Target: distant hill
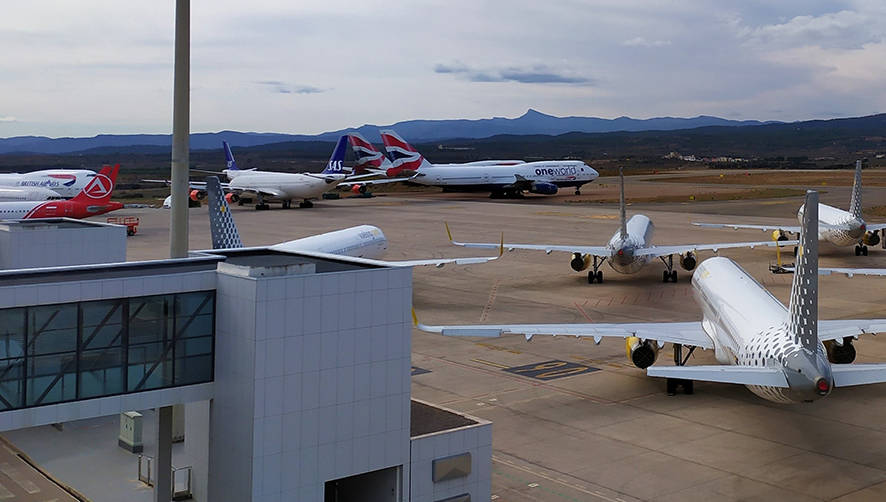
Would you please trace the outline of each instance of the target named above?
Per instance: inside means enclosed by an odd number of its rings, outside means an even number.
[[[373,142],[381,142],[377,130],[392,127],[411,142],[420,143],[458,138],[471,139],[487,138],[498,135],[559,135],[571,132],[597,133],[619,131],[667,131],[712,126],[744,126],[765,124],[758,121],[737,121],[708,116],[689,118],[664,117],[645,119],[622,117],[611,119],[588,117],[555,117],[530,109],[522,116],[512,119],[499,117],[474,120],[411,120],[388,125],[367,125],[312,135],[302,135],[224,131],[213,133],[195,133],[191,135],[191,150],[219,149],[223,139],[236,147],[248,147],[285,142],[310,141],[334,141],[344,133],[358,131]],[[51,138],[39,136],[0,138],[0,154],[15,153],[60,154],[91,151],[107,153],[120,152],[158,153],[171,146],[171,135],[149,134],[101,135],[85,138]]]

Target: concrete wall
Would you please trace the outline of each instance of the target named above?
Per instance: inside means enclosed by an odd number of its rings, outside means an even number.
[[[71,223],[51,224],[18,224],[0,224],[0,269],[30,268],[118,262],[126,261],[126,227],[114,225],[94,225]]]
[[[411,459],[410,498],[411,502],[434,502],[466,493],[470,494],[472,501],[489,501],[491,496],[492,423],[488,421],[471,417],[480,423],[464,427],[415,437],[411,440]],[[433,460],[462,454],[467,452],[471,454],[471,472],[469,476],[434,483],[432,476]]]
[[[219,273],[217,296],[217,334],[215,380],[215,402],[212,408],[210,460],[210,500],[281,500],[322,501],[325,481],[394,466],[403,466],[403,479],[408,479],[410,410],[411,269],[363,269],[351,271],[266,278],[237,277]]]

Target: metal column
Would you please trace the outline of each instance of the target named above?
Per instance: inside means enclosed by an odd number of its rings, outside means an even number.
[[[154,486],[154,502],[170,502],[172,498],[172,440],[173,406],[165,406],[156,409],[157,431],[157,450],[155,460],[156,478],[156,482]]]
[[[188,248],[189,129],[189,26],[190,22],[189,7],[189,0],[176,0],[175,19],[175,54],[174,77],[173,134],[172,147],[171,188],[170,257],[175,258],[187,257]]]

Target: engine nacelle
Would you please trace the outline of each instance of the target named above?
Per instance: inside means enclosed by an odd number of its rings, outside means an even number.
[[[192,200],[197,201],[204,199],[206,195],[206,191],[200,190],[194,189],[196,190],[191,190],[189,196]]]
[[[351,190],[354,194],[358,194],[361,193],[362,185],[356,184],[354,185],[352,185]]]
[[[863,243],[866,245],[874,246],[880,243],[881,239],[879,235],[878,231],[869,231],[865,233],[863,239]]]
[[[784,231],[780,230],[775,230],[772,232],[772,236],[773,240],[780,241],[784,241],[789,240],[788,236],[786,235]]]
[[[587,254],[583,255],[577,252],[573,254],[573,257],[570,263],[571,268],[576,272],[580,272],[586,269],[590,266],[591,256]]]
[[[539,182],[533,182],[529,189],[530,194],[531,193],[547,195],[552,195],[557,194],[559,189],[557,185],[551,183]]]
[[[225,195],[225,199],[229,204],[232,203],[237,203],[240,199],[238,195],[234,193],[228,193],[226,194]]]
[[[835,341],[825,341],[824,343],[829,361],[834,364],[851,364],[855,359],[856,355],[856,351],[852,343],[852,337],[844,337],[842,345],[838,345]]]
[[[691,271],[696,267],[697,263],[697,259],[694,253],[690,252],[686,252],[685,254],[680,256],[680,265],[684,270]]]
[[[659,349],[656,342],[648,340],[642,341],[637,337],[626,337],[626,354],[633,364],[640,369],[645,369],[652,365],[656,361]]]

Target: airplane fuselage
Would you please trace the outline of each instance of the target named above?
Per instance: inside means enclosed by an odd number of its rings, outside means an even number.
[[[96,175],[95,171],[78,169],[73,170],[63,169],[54,170],[44,170],[27,173],[10,173],[0,174],[0,186],[24,188],[33,187],[39,187],[52,190],[63,198],[71,198],[77,195]]]
[[[866,231],[865,221],[860,217],[856,217],[850,212],[828,205],[819,203],[819,240],[826,241],[838,246],[847,246],[858,245]],[[804,207],[802,204],[798,211],[798,219],[802,222]]]
[[[647,247],[651,245],[654,233],[654,225],[650,219],[644,215],[638,214],[631,217],[626,223],[627,235],[623,237],[620,230],[613,235],[608,244],[613,251],[609,263],[610,267],[617,272],[624,274],[629,274],[637,272],[653,258],[649,256],[635,256],[634,250]]]
[[[376,259],[381,257],[387,249],[387,240],[383,232],[377,227],[370,225],[357,226],[307,237],[286,242],[272,246],[272,249],[289,252],[312,251],[362,258]]]
[[[546,184],[556,188],[571,187],[579,187],[598,178],[598,172],[580,161],[540,161],[509,165],[497,164],[493,165],[483,164],[437,164],[418,170],[418,175],[409,181],[416,183],[462,191],[500,191],[514,186],[521,177],[538,186],[540,190],[548,188]]]
[[[57,192],[48,188],[38,187],[12,187],[0,186],[0,202],[25,201],[42,201],[60,199],[64,198]]]
[[[716,358],[720,363],[741,366],[774,368],[784,371],[789,388],[747,385],[753,393],[770,401],[782,403],[813,401],[822,397],[816,390],[816,380],[823,378],[833,387],[833,377],[823,344],[819,342],[814,353],[806,349],[788,333],[789,313],[784,305],[732,260],[724,257],[713,257],[701,263],[693,275],[692,282],[694,293],[703,312],[702,327],[714,344]]]
[[[254,171],[228,171],[230,181],[228,186],[230,190],[241,191],[266,190],[270,193],[280,193],[281,195],[273,197],[282,200],[303,200],[319,198],[323,193],[332,189],[341,181],[345,179],[344,175],[338,176],[339,180],[335,181],[328,181],[322,178],[296,173],[281,173]]]

